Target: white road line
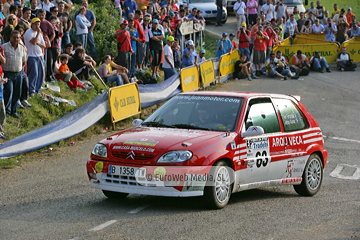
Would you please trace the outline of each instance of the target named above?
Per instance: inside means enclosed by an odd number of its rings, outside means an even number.
[[[348,180],[356,180],[360,179],[360,169],[359,167],[355,165],[343,164],[338,164],[335,169],[330,173],[330,176],[337,178]],[[357,168],[352,176],[345,176],[340,174],[344,167]]]
[[[108,227],[108,226],[117,222],[117,220],[111,220],[106,222],[102,224],[100,224],[100,225],[89,230],[90,231],[98,231],[103,229],[104,228]]]
[[[358,143],[360,144],[360,140],[349,139],[345,138],[335,137],[329,137],[324,135],[323,137],[325,138],[329,138],[337,140],[346,141]]]
[[[144,205],[146,206],[142,206],[134,209],[128,212],[130,214],[135,214],[144,209],[150,206],[151,205]]]

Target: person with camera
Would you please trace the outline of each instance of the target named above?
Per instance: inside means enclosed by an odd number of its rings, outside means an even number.
[[[320,55],[319,51],[315,51],[314,56],[313,55],[310,59],[310,63],[313,69],[313,70],[318,71],[322,73],[324,73],[324,68],[327,70],[325,71],[330,73],[331,71],[328,64],[326,59]]]
[[[336,40],[335,35],[337,33],[337,29],[336,25],[332,23],[332,19],[330,18],[327,19],[328,24],[325,29],[325,40],[328,41],[334,41]]]
[[[252,63],[250,60],[247,60],[247,56],[245,55],[241,55],[240,60],[238,60],[235,64],[235,70],[233,76],[236,79],[234,80],[244,79],[248,78],[248,81],[252,81],[253,77],[255,79],[259,78],[255,76],[253,72]]]
[[[245,55],[246,56],[248,61],[250,60],[250,48],[249,50],[251,38],[250,37],[250,31],[246,29],[247,24],[244,22],[240,24],[242,25],[241,26],[237,32],[237,34],[236,35],[239,40],[239,44],[238,47],[240,50],[241,55]]]
[[[266,32],[263,31],[263,28],[261,24],[256,32],[252,37],[252,38],[254,45],[254,55],[253,60],[255,65],[256,71],[256,75],[259,76],[263,74],[264,74],[261,69],[263,64],[265,64],[265,53],[267,46],[267,42],[269,38]]]
[[[357,65],[351,61],[353,60],[349,58],[351,57],[350,56],[347,52],[347,48],[346,47],[342,47],[341,53],[339,53],[337,59],[336,58],[337,66],[338,70],[343,71],[355,71],[355,68],[357,68]]]
[[[351,38],[360,36],[360,27],[359,27],[357,22],[353,22],[352,25],[350,32],[350,36]]]
[[[222,34],[222,38],[218,41],[218,44],[216,54],[216,58],[220,58],[221,56],[222,55],[230,52],[232,48],[232,44],[230,40],[226,37],[229,35],[225,32]]]
[[[270,22],[267,22],[264,28],[264,29],[267,34],[269,38],[269,40],[267,40],[266,56],[266,60],[270,55],[270,54],[272,51],[273,47],[273,43],[276,36],[276,33],[272,27]]]
[[[349,25],[346,21],[346,17],[345,19],[342,15],[338,20],[337,27],[338,31],[336,33],[336,41],[340,43],[341,45],[345,40],[346,42],[347,36],[347,29],[349,26]]]
[[[291,71],[295,72],[296,74],[296,76],[307,76],[309,73],[310,67],[310,63],[308,59],[304,53],[300,50],[298,50],[297,53],[292,56],[291,61],[291,65],[290,67]]]
[[[292,74],[290,70],[285,68],[285,66],[283,62],[277,59],[276,60],[275,53],[271,51],[269,59],[267,60],[265,64],[265,68],[267,72],[267,75],[271,77],[279,77],[283,81],[287,80],[287,77],[292,77]]]

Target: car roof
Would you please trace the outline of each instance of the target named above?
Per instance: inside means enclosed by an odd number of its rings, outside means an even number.
[[[200,91],[198,92],[184,92],[180,94],[185,95],[199,95],[214,96],[233,97],[241,97],[245,99],[251,98],[254,97],[272,97],[287,98],[291,98],[297,101],[300,101],[301,97],[300,96],[292,95],[279,94],[269,93],[249,92],[235,91]]]

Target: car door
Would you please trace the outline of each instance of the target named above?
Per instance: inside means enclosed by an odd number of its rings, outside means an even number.
[[[282,135],[278,116],[270,98],[254,98],[249,101],[243,126],[242,132],[253,126],[261,126],[264,130],[264,134],[248,137],[244,137],[243,139],[246,143],[246,155],[243,155],[243,164],[247,166],[239,175],[239,184],[246,184],[269,180],[273,178],[270,174],[271,165],[279,160],[284,152],[284,146],[280,144],[274,147],[271,144],[274,138]]]

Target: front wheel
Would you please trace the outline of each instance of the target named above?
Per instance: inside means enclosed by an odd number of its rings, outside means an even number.
[[[214,181],[206,183],[209,185],[205,187],[204,194],[204,199],[206,204],[209,208],[216,209],[220,209],[224,207],[228,204],[232,190],[231,178],[232,178],[231,174],[229,171],[229,167],[225,161],[219,161],[214,165],[212,170],[210,174],[214,177]]]
[[[104,190],[102,190],[103,194],[108,198],[113,199],[121,199],[125,198],[130,194],[126,193],[116,192]]]
[[[320,158],[317,154],[311,154],[306,164],[302,177],[302,181],[300,185],[294,185],[294,188],[296,192],[300,195],[305,196],[312,196],[316,194],[320,189],[322,183],[323,175],[323,166],[322,162]]]

